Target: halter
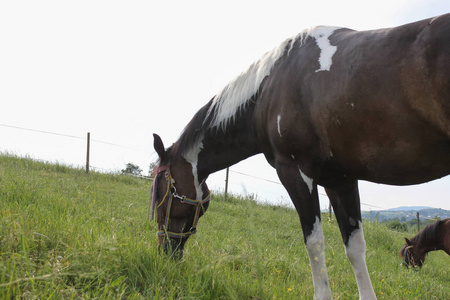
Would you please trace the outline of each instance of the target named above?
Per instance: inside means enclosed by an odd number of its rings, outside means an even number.
[[[412,257],[412,253],[410,253],[410,249],[414,247],[415,246],[411,245],[406,247],[405,247],[404,251],[405,257],[405,259],[408,265],[409,265],[411,262],[413,266],[415,265],[413,255]]]
[[[156,172],[155,179],[151,189],[151,221],[154,217],[155,205],[157,209],[168,199],[168,202],[165,220],[164,230],[159,230],[157,233],[158,236],[167,236],[173,238],[185,238],[190,236],[196,233],[197,231],[196,227],[200,216],[200,210],[202,206],[210,200],[210,193],[206,198],[202,200],[197,200],[188,198],[185,196],[180,196],[176,191],[174,184],[174,180],[171,175],[169,166],[164,166],[158,168]],[[168,229],[170,214],[173,198],[177,198],[180,199],[181,203],[187,204],[195,206],[195,213],[193,222],[192,226],[188,232],[183,232],[177,233],[166,230]],[[167,183],[167,189],[165,194],[161,202],[156,206],[156,193],[158,178],[158,174],[164,170]]]

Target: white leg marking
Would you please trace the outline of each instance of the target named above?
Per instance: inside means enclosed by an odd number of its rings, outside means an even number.
[[[312,194],[313,190],[313,179],[304,174],[301,170],[299,166],[298,165],[298,169],[301,176],[303,180],[306,184],[308,187],[311,194]]]
[[[365,260],[365,256],[366,246],[361,222],[357,222],[359,223],[359,229],[353,231],[349,238],[348,244],[345,250],[347,256],[352,264],[356,279],[359,291],[360,299],[377,299],[373,289],[367,267]]]
[[[280,126],[281,117],[280,113],[277,117],[277,125],[279,136],[282,137]]]
[[[337,49],[337,47],[330,44],[329,38],[337,28],[338,29],[340,28],[338,27],[317,26],[310,34],[310,36],[314,37],[318,46],[321,51],[320,56],[318,60],[320,64],[320,68],[315,72],[324,71],[329,71],[332,63],[332,58]]]
[[[183,156],[186,160],[186,161],[190,163],[192,167],[192,171],[194,179],[194,184],[196,191],[196,200],[202,200],[203,194],[202,188],[200,183],[199,182],[198,174],[197,170],[198,158],[199,154],[203,147],[202,139],[204,139],[201,137],[195,146],[194,146],[188,151],[183,154]]]
[[[321,222],[317,216],[315,224],[314,222],[313,230],[310,236],[306,237],[306,248],[309,256],[312,272],[315,295],[315,299],[332,299],[325,260],[324,245],[324,237]]]

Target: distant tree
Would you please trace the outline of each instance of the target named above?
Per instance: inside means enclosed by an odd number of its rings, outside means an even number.
[[[415,218],[413,218],[406,222],[407,225],[413,227],[414,225],[417,229],[417,219]]]
[[[132,163],[127,163],[125,169],[121,170],[122,174],[129,174],[138,176],[141,175],[142,169],[138,168],[140,167]]]
[[[395,220],[388,221],[387,224],[388,228],[401,232],[406,232],[408,229],[408,227],[406,223],[402,223],[397,219],[393,219]]]

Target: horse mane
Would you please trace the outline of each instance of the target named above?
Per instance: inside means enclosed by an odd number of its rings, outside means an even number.
[[[197,112],[193,118],[184,129],[177,143],[168,149],[174,150],[174,153],[181,154],[191,149],[200,142],[207,131],[213,129],[226,131],[228,127],[234,124],[236,116],[247,109],[249,101],[257,98],[256,96],[263,81],[270,73],[276,62],[284,55],[288,55],[293,48],[295,43],[299,42],[298,48],[302,46],[308,36],[312,34],[317,27],[313,27],[300,32],[296,36],[287,39],[278,46],[265,54],[257,61],[250,65],[248,69],[231,81],[214,97],[203,107]]]
[[[182,132],[178,140],[169,150],[173,150],[175,155],[181,155],[187,151],[191,149],[200,142],[202,138],[210,127],[210,122],[211,118],[207,115],[210,108],[211,104],[213,100],[211,99],[207,104],[200,109],[186,126]]]
[[[270,73],[276,62],[284,55],[288,55],[293,48],[295,43],[299,40],[299,48],[303,45],[306,39],[317,27],[313,27],[302,31],[295,36],[287,39],[278,46],[263,55],[260,59],[249,66],[249,68],[231,81],[213,98],[211,105],[206,116],[212,115],[210,122],[210,126],[215,127],[220,127],[224,128],[228,125],[233,122],[237,112],[241,109],[245,109],[245,105],[258,91],[262,82]]]
[[[442,219],[437,221],[434,223],[427,226],[420,231],[417,235],[410,239],[413,244],[418,246],[421,247],[425,244],[430,242],[434,242],[439,238],[439,234],[440,226],[445,222],[450,220],[450,218],[445,218],[447,219]]]

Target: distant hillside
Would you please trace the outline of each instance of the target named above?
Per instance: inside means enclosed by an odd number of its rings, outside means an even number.
[[[377,211],[363,211],[361,216],[365,219],[372,220],[378,220],[379,222],[391,220],[396,219],[402,222],[406,222],[412,219],[417,219],[417,212],[419,212],[419,219],[426,219],[435,218],[437,217],[441,219],[450,217],[450,210],[439,209],[435,208],[427,207],[422,207],[401,207],[387,210]]]
[[[424,206],[402,206],[400,207],[388,209],[385,211],[416,211],[416,212],[423,209],[432,209],[432,207]]]

